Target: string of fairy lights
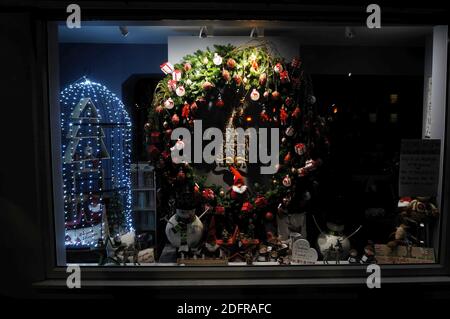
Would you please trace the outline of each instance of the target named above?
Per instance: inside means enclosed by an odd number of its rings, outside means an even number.
[[[123,104],[118,97],[103,85],[91,81],[85,77],[63,89],[60,95],[61,115],[62,148],[63,164],[62,171],[66,237],[65,241],[67,246],[95,246],[99,244],[94,233],[100,229],[102,239],[105,239],[105,220],[103,215],[105,211],[105,199],[114,192],[118,192],[125,220],[124,232],[133,230],[131,192],[131,120]],[[84,236],[78,235],[72,230],[79,230]]]

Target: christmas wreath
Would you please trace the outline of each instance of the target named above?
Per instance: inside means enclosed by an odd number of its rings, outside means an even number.
[[[328,141],[326,119],[318,115],[310,79],[305,73],[300,58],[294,58],[288,64],[272,50],[270,45],[258,43],[236,47],[231,45],[223,46],[216,45],[213,49],[200,50],[184,57],[181,63],[173,65],[167,62],[160,66],[166,76],[157,85],[149,111],[149,120],[145,127],[147,153],[161,177],[159,187],[159,202],[168,210],[176,204],[177,208],[200,207],[209,209],[217,216],[224,216],[224,233],[233,231],[235,225],[239,225],[239,229],[250,237],[264,240],[273,232],[267,230],[267,224],[273,224],[275,214],[302,212],[314,196],[317,183],[318,172],[328,153]],[[239,163],[227,163],[233,175],[233,184],[229,189],[205,184],[205,179],[197,175],[193,166],[189,164],[174,164],[170,157],[172,147],[183,147],[182,141],[171,140],[172,131],[179,126],[193,130],[194,120],[212,117],[212,113],[224,123],[228,117],[234,127],[278,127],[280,131],[280,158],[276,173],[272,175],[270,183],[247,185],[238,169]]]

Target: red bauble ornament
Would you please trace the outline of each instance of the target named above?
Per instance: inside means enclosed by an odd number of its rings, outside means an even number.
[[[231,76],[229,72],[229,71],[224,69],[222,72],[222,76],[224,80],[228,82],[231,78]]]
[[[202,84],[202,88],[207,91],[211,89],[213,86],[213,84],[211,82],[207,81]]]
[[[287,175],[283,178],[282,182],[283,186],[288,187],[290,187],[292,184],[291,177],[290,179],[289,175]]]
[[[160,138],[161,135],[160,134],[158,131],[154,131],[150,133],[150,142],[153,143],[159,143],[161,141]]]
[[[147,149],[148,154],[149,154],[152,159],[156,159],[159,156],[160,152],[158,148],[154,145],[149,145]]]
[[[266,111],[267,110],[262,110],[260,114],[260,117],[261,121],[265,122],[268,121],[269,121],[269,117]]]
[[[227,61],[227,67],[231,69],[234,69],[236,65],[236,61],[234,59],[230,58]]]
[[[215,208],[215,213],[218,215],[224,215],[225,213],[225,208],[223,206],[219,205],[218,204]]]
[[[186,72],[192,69],[192,67],[190,63],[185,63],[184,65],[184,69]]]
[[[182,110],[182,115],[180,115],[184,118],[188,118],[190,113],[190,105],[187,103],[185,103]]]
[[[244,202],[246,203],[243,203],[241,210],[243,213],[247,213],[251,211],[253,209],[253,205],[249,202]]]
[[[155,110],[157,113],[161,113],[164,109],[163,106],[159,105],[155,108]]]
[[[274,71],[275,73],[279,73],[283,71],[283,67],[281,63],[277,63],[274,67]]]
[[[215,196],[214,192],[213,190],[208,188],[208,189],[203,190],[202,192],[202,196],[204,200],[210,201],[214,200]]]
[[[289,82],[289,78],[288,71],[284,70],[285,71],[280,72],[280,79],[281,83],[287,83]]]
[[[259,195],[261,196],[258,196],[255,200],[255,205],[257,208],[261,208],[268,205],[268,203],[267,199],[263,196]]]
[[[268,221],[272,221],[274,217],[272,212],[266,212],[265,217],[266,220]]]
[[[178,125],[180,121],[180,119],[178,115],[176,114],[174,114],[171,119],[171,120],[173,124],[174,125]]]
[[[190,110],[193,112],[197,111],[198,107],[196,103],[197,102],[193,102],[190,107]]]
[[[296,154],[297,154],[301,156],[305,154],[306,150],[306,145],[303,143],[297,143],[294,147]]]
[[[220,108],[224,106],[224,101],[222,99],[218,99],[215,104],[217,106],[215,107],[219,107]]]
[[[242,80],[241,76],[237,75],[235,75],[234,78],[235,83],[238,85],[240,85],[242,81]]]

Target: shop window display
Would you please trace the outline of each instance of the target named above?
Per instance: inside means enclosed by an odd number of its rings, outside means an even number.
[[[96,81],[96,66],[91,66],[90,75],[77,81],[61,92],[61,126],[64,190],[66,262],[83,262],[103,265],[186,265],[190,266],[309,265],[413,264],[437,262],[440,212],[438,185],[441,143],[434,138],[422,138],[422,103],[423,75],[403,76],[404,86],[390,76],[357,75],[357,70],[340,77],[309,72],[308,59],[300,53],[287,57],[280,53],[276,44],[261,38],[233,44],[221,41],[179,56],[175,62],[165,58],[144,62],[151,64],[155,75],[134,79],[121,78],[124,102]],[[407,86],[420,89],[407,96]],[[360,92],[344,91],[350,85]],[[420,176],[417,166],[428,171]],[[64,43],[65,54],[71,49]],[[83,248],[87,257],[79,255]]]

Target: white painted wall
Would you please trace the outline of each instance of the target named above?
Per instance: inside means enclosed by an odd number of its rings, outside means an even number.
[[[289,61],[294,57],[299,55],[299,50],[300,46],[299,42],[291,38],[275,37],[267,37],[251,39],[250,37],[244,36],[218,36],[203,38],[187,36],[168,36],[168,60],[173,64],[181,62],[183,57],[188,54],[191,54],[199,49],[204,50],[208,47],[213,50],[213,44],[224,45],[231,44],[237,46],[246,44],[251,42],[256,43],[263,41],[271,43],[273,47],[277,50],[280,55]]]

